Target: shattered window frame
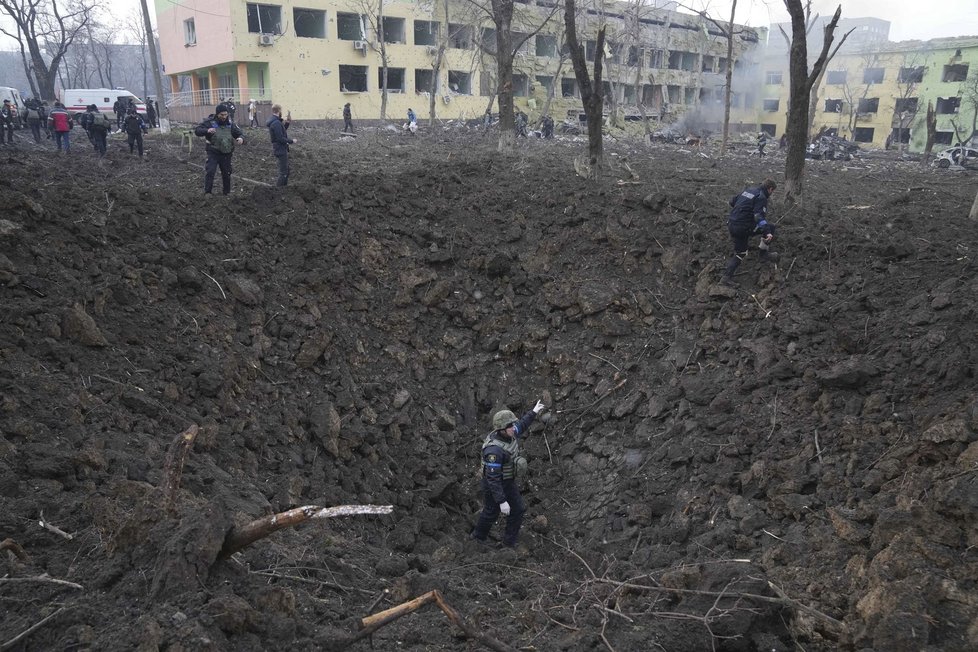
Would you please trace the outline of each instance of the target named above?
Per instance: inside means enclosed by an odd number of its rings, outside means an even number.
[[[883,83],[885,75],[885,68],[865,68],[863,72],[863,83],[870,84],[874,84]]]
[[[404,93],[406,89],[406,68],[387,67],[388,74],[387,87],[387,93]],[[384,68],[381,66],[377,68],[378,75],[377,80],[377,86],[378,90],[383,90],[383,78]]]
[[[273,34],[278,35],[282,34],[281,25],[282,6],[269,4],[255,3],[246,3],[246,10],[248,29],[249,33],[266,34]]]
[[[338,79],[341,93],[357,93],[369,91],[368,82],[368,66],[352,65],[340,64]]]
[[[926,67],[924,66],[917,66],[915,67],[900,67],[898,74],[898,83],[922,83]]]
[[[765,72],[765,85],[773,86],[777,85],[778,86],[783,85],[783,71],[779,70],[770,70]]]
[[[949,64],[944,66],[941,81],[947,83],[954,83],[966,81],[969,70],[969,64],[965,63],[966,64]]]
[[[440,32],[440,23],[436,21],[418,20],[413,20],[414,46],[437,46]]]
[[[780,98],[774,98],[772,99],[766,99],[762,100],[762,111],[767,112],[775,112],[779,111],[780,105]]]
[[[847,81],[847,70],[842,70],[840,71],[828,71],[827,74],[826,84],[831,85],[845,85]]]
[[[358,41],[365,40],[363,16],[357,13],[345,12],[336,12],[336,19],[337,39],[345,41]]]
[[[297,38],[303,38],[326,39],[327,35],[326,28],[327,18],[325,10],[300,7],[293,7],[293,27]]]
[[[857,113],[861,114],[872,113],[878,113],[879,107],[879,98],[860,98],[857,105]]]
[[[871,143],[874,141],[875,131],[875,127],[855,127],[853,130],[853,141],[860,143]]]
[[[956,96],[949,97],[938,97],[935,108],[935,112],[940,115],[949,115],[959,113],[961,104],[961,98]]]

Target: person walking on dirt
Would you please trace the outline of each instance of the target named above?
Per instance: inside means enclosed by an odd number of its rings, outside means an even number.
[[[484,115],[483,120],[483,133],[488,133],[491,127],[493,118],[492,117],[492,113],[490,109],[487,109]]]
[[[130,155],[134,153],[134,149],[138,148],[139,157],[143,158],[143,135],[149,132],[143,120],[136,110],[135,105],[131,105],[124,122],[124,127],[127,134],[127,142],[129,146]]]
[[[113,105],[113,111],[116,117],[116,123],[117,131],[121,133],[126,110],[126,107],[118,98]]]
[[[554,121],[552,117],[547,115],[542,118],[542,135],[544,139],[552,139],[554,134]]]
[[[31,130],[34,139],[37,144],[41,142],[40,130],[41,128],[41,114],[38,105],[32,100],[27,106],[27,111],[26,116],[28,125]]]
[[[54,132],[58,151],[63,151],[67,154],[70,150],[70,131],[73,126],[73,122],[70,116],[61,102],[55,102],[54,108],[49,112],[48,121],[49,126]]]
[[[768,249],[774,237],[774,226],[766,221],[767,203],[777,186],[773,180],[767,178],[760,186],[748,188],[730,200],[731,211],[728,218],[728,228],[733,244],[733,254],[727,263],[721,281],[725,285],[731,286],[735,285],[733,277],[740,263],[747,256],[749,239],[754,235],[760,235],[762,239],[759,245],[762,262],[776,262],[780,255]]]
[[[523,111],[519,110],[514,117],[516,137],[527,137],[528,116]]]
[[[510,410],[502,410],[495,413],[492,419],[493,430],[487,436],[482,446],[482,477],[481,482],[484,504],[471,537],[481,543],[486,543],[489,532],[501,512],[507,518],[502,544],[511,548],[516,546],[525,510],[525,505],[516,482],[517,476],[525,471],[526,461],[520,454],[519,444],[537,415],[546,408],[539,399],[533,408],[526,412],[519,420]]]
[[[89,133],[93,143],[94,147],[100,158],[106,156],[107,146],[107,135],[111,129],[112,123],[111,119],[99,111],[94,104],[89,107],[91,116],[89,127]]]
[[[277,104],[272,106],[272,115],[267,123],[274,154],[278,163],[278,173],[277,186],[286,186],[289,178],[289,146],[296,143],[297,139],[289,138],[287,133],[291,120],[283,120],[281,116],[282,107]]]
[[[249,127],[259,127],[258,115],[256,101],[253,99],[251,99],[248,106],[248,111]]]
[[[768,141],[767,136],[765,132],[759,132],[757,138],[757,153],[759,157],[764,157],[766,151],[764,151]]]
[[[413,135],[417,130],[417,118],[415,113],[412,108],[409,108],[407,113],[408,125],[408,129]]]
[[[207,139],[207,160],[205,166],[204,193],[208,195],[212,194],[215,173],[219,167],[221,171],[223,195],[229,195],[231,188],[231,179],[232,169],[231,160],[235,146],[244,144],[243,132],[230,121],[228,106],[222,103],[216,106],[214,115],[207,118],[195,128],[195,135]]]
[[[4,135],[5,133],[9,144],[14,144],[14,135],[13,131],[14,117],[14,110],[10,100],[4,98],[0,112],[0,144],[4,143]]]
[[[156,110],[154,109],[154,101],[150,100],[146,102],[146,121],[149,127],[155,128],[158,127]]]
[[[225,102],[228,108],[229,119],[233,124],[235,119],[236,109],[236,104],[234,103],[234,99],[229,97]]]
[[[353,133],[354,129],[353,130],[352,119],[351,104],[348,102],[344,105],[342,114],[344,122],[344,126],[343,133]]]
[[[85,132],[89,140],[96,152],[98,151],[91,128],[94,121],[94,114],[97,110],[97,106],[94,104],[86,105],[86,111],[80,116],[79,121],[80,125]]]

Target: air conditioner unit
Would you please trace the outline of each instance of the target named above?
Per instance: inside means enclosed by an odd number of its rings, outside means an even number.
[[[426,46],[426,51],[428,55],[432,55],[432,56],[436,55],[438,50],[436,46],[428,45],[430,46]]]
[[[259,35],[259,46],[270,46],[274,45],[274,35],[269,33],[263,33]]]
[[[355,50],[366,51],[367,47],[367,42],[362,40],[358,40],[353,42],[353,46]]]

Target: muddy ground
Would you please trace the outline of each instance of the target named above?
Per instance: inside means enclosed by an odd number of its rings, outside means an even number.
[[[751,159],[740,149],[719,163],[703,151],[609,139],[609,167],[598,181],[585,182],[573,173],[582,140],[522,141],[513,155],[497,155],[493,139],[460,129],[404,132],[364,129],[356,140],[296,126],[292,185],[284,191],[235,179],[232,197],[203,199],[200,145],[189,156],[177,138],[149,137],[147,161],[130,159],[117,136],[101,166],[79,136],[67,157],[23,143],[0,151],[0,540],[12,539],[0,562],[0,646],[52,615],[11,650],[266,650],[369,649],[369,641],[351,642],[359,619],[435,589],[481,632],[525,650],[914,650],[978,650],[978,457],[976,228],[966,217],[976,178],[886,158],[809,163],[806,206],[785,213],[779,194],[773,200],[781,262],[770,268],[748,259],[733,290],[716,284],[729,247],[723,219],[728,199],[747,183],[782,174],[781,158]],[[481,549],[466,538],[480,504],[476,475],[479,446],[496,409],[526,410],[541,396],[552,409],[528,438],[527,517],[519,550]],[[230,528],[293,506],[393,505],[393,514],[314,522],[277,532],[225,560],[218,557]],[[474,650],[433,604],[379,629],[371,638],[374,650]],[[186,460],[176,507],[168,513],[159,490],[169,443],[193,423],[201,430]],[[272,182],[275,166],[265,132],[256,130],[234,159],[236,176]]]

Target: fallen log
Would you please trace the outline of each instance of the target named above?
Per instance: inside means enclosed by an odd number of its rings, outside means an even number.
[[[361,631],[350,639],[349,643],[365,638],[387,624],[428,604],[434,602],[454,625],[460,629],[466,636],[497,652],[516,652],[516,649],[480,631],[474,626],[465,621],[461,615],[450,605],[446,602],[438,590],[433,590],[409,601],[378,613],[362,618],[360,622]]]
[[[0,552],[5,550],[24,563],[30,563],[30,558],[21,545],[11,538],[7,538],[0,542]]]
[[[284,528],[291,527],[310,520],[367,514],[390,514],[393,510],[393,505],[344,505],[326,508],[315,506],[304,506],[260,518],[239,527],[232,528],[226,537],[218,559],[225,559],[256,541]]]

